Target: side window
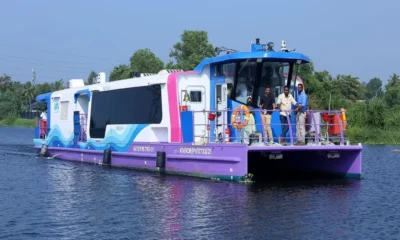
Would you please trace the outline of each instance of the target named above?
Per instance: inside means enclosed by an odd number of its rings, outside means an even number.
[[[68,120],[68,113],[69,101],[61,101],[61,109],[60,120]]]
[[[93,92],[90,119],[90,138],[104,138],[107,125],[125,125],[148,124],[159,124],[162,120],[162,89],[161,85],[149,85],[151,86],[146,86],[127,88],[97,92]]]
[[[232,92],[234,88],[234,83],[236,72],[236,63],[226,63],[224,64],[220,64],[216,65],[215,70],[215,76],[224,76],[227,86],[228,94],[227,92],[228,98],[231,98]]]
[[[193,102],[202,102],[202,92],[200,91],[190,91],[190,101]]]
[[[254,86],[256,79],[257,63],[255,62],[242,62],[239,66],[238,77],[236,85],[236,89],[235,100],[244,103],[246,103],[248,97],[252,96],[254,90]]]

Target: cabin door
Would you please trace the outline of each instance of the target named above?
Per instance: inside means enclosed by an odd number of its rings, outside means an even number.
[[[73,119],[74,127],[74,144],[78,143],[79,139],[80,131],[81,131],[80,118],[80,112],[78,111],[74,111]]]
[[[227,85],[228,84],[225,83],[221,84],[216,84],[215,94],[216,98],[215,100],[216,106],[217,115],[215,124],[216,124],[215,134],[217,138],[216,140],[218,141],[222,141],[223,133],[228,127],[227,123],[228,115],[227,109],[228,107],[227,89]]]
[[[204,141],[202,140],[207,141],[208,136],[207,125],[208,124],[207,120],[208,112],[205,112],[206,108],[206,97],[205,95],[206,91],[205,87],[201,86],[188,86],[187,89],[190,99],[190,103],[189,110],[193,111],[193,123],[195,124],[194,129],[194,142]]]

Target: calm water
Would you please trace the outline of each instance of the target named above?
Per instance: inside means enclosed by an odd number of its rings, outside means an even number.
[[[131,170],[114,169],[88,164],[36,158],[36,154],[31,145],[34,130],[21,128],[0,128],[0,239],[7,239],[356,239],[400,239],[400,153],[392,152],[395,146],[366,146],[363,155],[364,180],[338,180],[261,183],[247,185],[236,183],[225,183],[179,177],[162,176],[152,173],[144,173]]]

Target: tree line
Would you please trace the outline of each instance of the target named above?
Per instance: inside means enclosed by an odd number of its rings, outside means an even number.
[[[342,107],[346,109],[347,122],[349,126],[346,134],[351,140],[364,143],[385,144],[395,144],[400,143],[400,76],[394,73],[389,77],[385,86],[380,78],[375,77],[366,82],[361,82],[359,78],[351,75],[338,75],[334,77],[327,71],[315,71],[312,63],[300,65],[296,73],[304,79],[306,91],[309,97],[309,104],[312,109],[333,109],[337,110]]]
[[[342,75],[332,76],[327,70],[315,71],[313,63],[300,65],[295,71],[305,82],[305,88],[309,98],[309,105],[311,109],[338,109],[344,107],[347,111],[347,118],[349,126],[346,134],[355,141],[375,143],[397,143],[400,138],[400,76],[392,73],[384,87],[382,80],[376,77],[366,81],[361,81],[358,77],[350,75]],[[185,30],[182,34],[179,42],[175,43],[169,53],[170,61],[164,62],[148,48],[136,50],[129,59],[129,63],[123,63],[114,67],[109,76],[109,80],[113,81],[130,78],[132,72],[151,73],[156,73],[163,69],[175,69],[192,70],[205,58],[215,56],[214,46],[208,41],[208,33],[204,31],[195,31]],[[44,83],[34,85],[30,82],[22,83],[12,80],[10,76],[5,75],[0,77],[0,120],[9,117],[17,117],[23,111],[29,111],[30,105],[38,94],[59,90],[65,87],[62,79],[52,83]],[[96,71],[91,71],[85,84],[94,84],[97,75]]]

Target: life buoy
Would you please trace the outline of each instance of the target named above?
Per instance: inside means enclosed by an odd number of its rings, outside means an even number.
[[[343,130],[346,130],[347,124],[347,122],[344,108],[341,108],[340,111],[341,111],[340,115],[340,119],[342,123],[342,126]]]
[[[238,130],[240,130],[244,128],[247,125],[250,118],[250,112],[247,106],[243,105],[239,105],[241,106],[236,107],[232,113],[231,118],[232,127]],[[243,111],[245,116],[243,122],[241,121],[242,117],[242,113]]]

